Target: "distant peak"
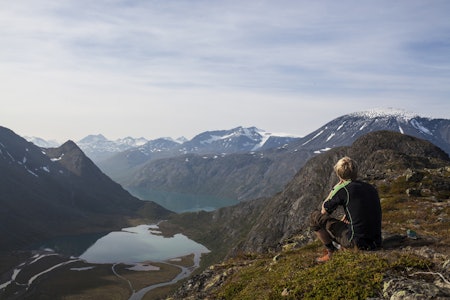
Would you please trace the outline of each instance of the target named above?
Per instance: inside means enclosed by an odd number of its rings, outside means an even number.
[[[107,141],[107,138],[101,134],[96,134],[98,135],[89,135],[84,138],[78,142],[83,143],[88,143],[96,141],[96,142],[101,141]]]
[[[59,149],[63,149],[65,151],[69,151],[74,149],[78,150],[82,151],[81,150],[75,142],[71,140],[68,140],[59,147]]]
[[[189,141],[188,140],[186,137],[182,136],[180,137],[179,137],[173,141],[180,143],[181,144],[183,144],[185,142]]]
[[[376,108],[371,110],[352,113],[350,115],[366,117],[372,118],[379,117],[396,117],[404,119],[409,120],[418,116],[419,115],[402,109],[393,108],[391,107],[389,108]]]

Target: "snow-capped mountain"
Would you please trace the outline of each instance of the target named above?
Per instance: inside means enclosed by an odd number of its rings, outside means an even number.
[[[137,138],[127,137],[113,141],[108,139],[101,134],[96,135],[89,135],[77,142],[77,144],[86,154],[89,157],[96,162],[103,160],[116,154],[120,152],[128,150],[128,149],[141,146],[149,141],[144,138]]]
[[[180,147],[179,151],[185,153],[195,153],[199,154],[208,153],[226,153],[224,154],[255,151],[284,145],[299,139],[297,137],[287,136],[285,135],[281,136],[264,131],[255,127],[251,127],[247,128],[243,127],[237,127],[229,130],[207,131],[196,136],[191,140],[186,142]]]
[[[189,153],[202,154],[219,153],[224,154],[254,151],[280,147],[299,139],[290,135],[270,133],[253,127],[247,128],[239,127],[228,130],[224,130],[208,131],[197,135],[192,140],[188,140],[184,137],[174,139],[170,137],[163,137],[152,140],[148,140],[143,137],[139,138],[127,137],[115,140],[110,140],[101,134],[93,135],[89,135],[77,142],[77,144],[87,156],[97,163],[107,160],[120,153],[129,158],[136,158],[140,162],[157,157],[161,156],[165,157]],[[55,142],[48,141],[38,138],[25,138],[38,146],[47,148],[60,146]]]
[[[116,181],[123,183],[131,170],[148,162],[157,159],[176,157],[181,155],[190,154],[202,155],[206,154],[221,155],[235,153],[244,153],[272,148],[281,147],[299,139],[285,134],[274,134],[252,127],[248,128],[242,127],[237,127],[229,130],[220,130],[203,132],[194,137],[193,139],[182,142],[176,141],[169,138],[162,138],[150,141],[139,147],[134,147],[98,162],[99,167]]]
[[[59,142],[52,140],[46,140],[38,137],[34,137],[24,136],[23,138],[39,147],[47,148],[56,147],[60,146],[61,144]]]
[[[450,119],[435,119],[423,117],[416,114],[410,113],[400,110],[389,109],[385,110],[378,109],[369,111],[359,112],[353,113],[339,117],[333,120],[301,139],[295,146],[305,149],[313,150],[319,153],[335,147],[351,145],[355,139],[370,132],[381,130],[386,130],[398,132],[427,140],[438,146],[446,152],[450,153]]]
[[[285,184],[296,174],[307,160],[313,156],[336,147],[352,145],[358,138],[371,132],[380,131],[392,131],[426,140],[439,147],[447,153],[450,153],[450,119],[435,119],[427,118],[397,110],[375,110],[344,115],[329,122],[308,135],[284,146],[256,152],[250,152],[262,142],[255,129],[249,129],[237,128],[231,131],[207,132],[196,137],[188,143],[192,148],[186,148],[186,144],[182,145],[184,149],[198,151],[179,157],[169,157],[146,161],[132,169],[122,178],[117,177],[105,169],[104,171],[129,190],[142,195],[151,190],[162,191],[175,191],[179,193],[224,196],[242,200],[263,197],[272,192],[280,191]],[[245,144],[249,152],[242,152],[231,155],[209,155],[205,154],[197,155],[202,147],[207,150],[212,144],[222,151],[234,148],[233,137]],[[392,139],[392,144],[400,142]],[[119,172],[115,174],[124,174],[127,172]]]

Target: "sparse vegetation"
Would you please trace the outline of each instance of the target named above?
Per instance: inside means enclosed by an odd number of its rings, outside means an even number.
[[[314,259],[320,254],[321,246],[317,241],[309,243],[297,249],[263,255],[250,254],[237,256],[213,268],[214,272],[204,284],[210,286],[209,290],[200,290],[201,296],[219,299],[366,299],[371,297],[385,299],[387,294],[383,294],[383,289],[391,278],[409,278],[415,273],[440,272],[443,262],[449,259],[450,227],[450,198],[442,199],[439,186],[448,186],[450,182],[448,172],[437,169],[422,169],[421,174],[427,182],[408,180],[406,175],[397,176],[390,179],[382,178],[372,182],[377,186],[382,199],[383,219],[383,231],[386,236],[398,235],[403,237],[395,245],[375,252],[353,251],[339,251],[327,264],[317,264]],[[406,190],[411,189],[427,189],[423,196],[408,196]],[[419,237],[416,241],[405,237],[407,229],[415,230]],[[433,282],[435,278],[422,276],[421,280]]]
[[[344,251],[337,253],[329,263],[317,265],[314,261],[318,248],[306,247],[283,255],[274,263],[271,258],[262,257],[236,270],[234,274],[220,287],[213,297],[219,299],[278,299],[282,298],[287,299],[366,299],[370,297],[376,297],[381,295],[382,285],[388,271],[391,276],[397,273],[428,270],[432,264],[429,260],[417,256],[405,254],[400,251],[390,252],[389,253],[381,251],[376,252]],[[227,270],[235,268],[230,260]],[[243,264],[238,261],[236,265]]]

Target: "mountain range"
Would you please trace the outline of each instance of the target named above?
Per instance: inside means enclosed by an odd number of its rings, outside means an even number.
[[[304,137],[299,137],[271,134],[253,127],[247,128],[239,127],[228,130],[207,131],[196,136],[191,140],[176,141],[167,137],[149,141],[139,146],[132,146],[133,142],[126,143],[127,150],[119,152],[117,144],[107,140],[102,136],[92,136],[84,139],[80,146],[86,153],[93,155],[94,148],[104,152],[111,148],[108,157],[96,162],[102,170],[134,195],[142,199],[147,199],[162,194],[166,197],[171,197],[166,193],[173,192],[180,194],[210,196],[235,199],[243,201],[260,197],[267,197],[279,192],[300,169],[309,158],[333,148],[350,145],[359,137],[376,130],[388,130],[413,136],[429,141],[438,146],[446,152],[450,154],[450,120],[427,118],[400,110],[388,109],[351,113],[332,120]],[[156,202],[161,200],[155,197]]]
[[[137,138],[127,137],[115,140],[115,141],[110,140],[101,134],[95,135],[89,135],[77,142],[77,145],[82,149],[85,154],[95,162],[103,160],[117,153],[125,151],[131,148],[138,147],[142,146],[148,142],[148,140],[144,138]]]
[[[262,139],[250,139],[257,134],[255,128],[238,128],[237,132],[247,133],[244,138],[238,134],[231,135],[229,131],[206,132],[187,142],[177,145],[178,153],[155,147],[153,154],[145,153],[140,149],[130,149],[98,164],[101,169],[135,195],[141,198],[147,198],[155,191],[169,191],[187,194],[204,195],[236,199],[240,201],[270,196],[280,191],[299,170],[309,158],[333,148],[350,145],[359,137],[378,130],[387,130],[417,137],[429,141],[438,146],[446,152],[450,154],[450,120],[426,118],[400,111],[371,111],[348,114],[332,120],[306,136],[284,139],[280,137],[273,138],[274,143],[269,145],[270,138],[260,147]]]
[[[163,137],[152,140],[147,140],[143,138],[136,139],[129,137],[112,141],[107,139],[102,135],[91,135],[84,138],[77,143],[86,154],[97,163],[107,169],[110,164],[117,164],[117,161],[126,160],[127,167],[132,167],[146,162],[155,159],[178,156],[181,154],[208,154],[215,153],[226,154],[256,151],[278,147],[291,142],[297,139],[296,137],[269,133],[254,127],[247,128],[241,127],[237,127],[229,130],[217,130],[200,133],[190,140],[183,137],[177,139],[173,139],[169,137]]]
[[[74,142],[68,141],[57,148],[40,148],[19,136],[9,129],[0,126],[0,241],[0,250],[20,248],[38,241],[55,236],[87,232],[100,232],[115,229],[119,229],[129,224],[130,219],[135,218],[152,217],[156,219],[165,216],[171,212],[150,201],[142,201],[134,197],[103,173],[82,151]]]

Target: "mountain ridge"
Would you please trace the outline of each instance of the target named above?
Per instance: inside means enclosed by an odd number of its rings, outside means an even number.
[[[290,137],[286,140],[280,135],[274,139],[273,134],[265,134],[255,127],[237,127],[230,130],[207,131],[195,136],[192,140],[179,144],[164,138],[151,141],[139,147],[131,148],[99,163],[99,167],[112,178],[141,199],[153,194],[168,191],[183,194],[230,198],[241,201],[273,195],[281,190],[310,157],[326,152],[335,147],[351,145],[355,139],[367,133],[379,130],[388,130],[414,136],[429,141],[450,153],[450,120],[427,118],[401,110],[383,109],[350,113],[332,120],[304,137]],[[188,166],[188,160],[198,162],[200,166],[193,168]],[[200,179],[192,182],[192,178]],[[257,152],[255,147],[259,147]]]
[[[429,141],[450,153],[450,120],[442,119],[429,119],[420,117],[416,115],[397,111],[369,111],[349,114],[334,119],[306,136],[279,147],[245,153],[198,155],[194,157],[181,156],[177,158],[165,157],[135,165],[120,177],[114,178],[138,197],[145,196],[145,190],[172,191],[191,194],[209,194],[215,196],[232,198],[241,201],[270,196],[282,190],[289,181],[310,157],[326,152],[333,148],[350,145],[358,138],[368,133],[380,130],[387,130],[417,137]],[[188,168],[187,163],[195,159],[199,163],[197,168]],[[200,181],[192,181],[192,178],[200,178]],[[203,136],[211,137],[210,132]]]
[[[104,174],[82,151],[74,142],[69,141],[57,148],[43,149],[17,135],[10,129],[0,127],[0,197],[0,241],[0,250],[23,247],[39,240],[58,235],[85,232],[97,232],[107,230],[118,229],[129,224],[129,218],[165,217],[169,212],[153,202],[140,200],[134,197]]]

